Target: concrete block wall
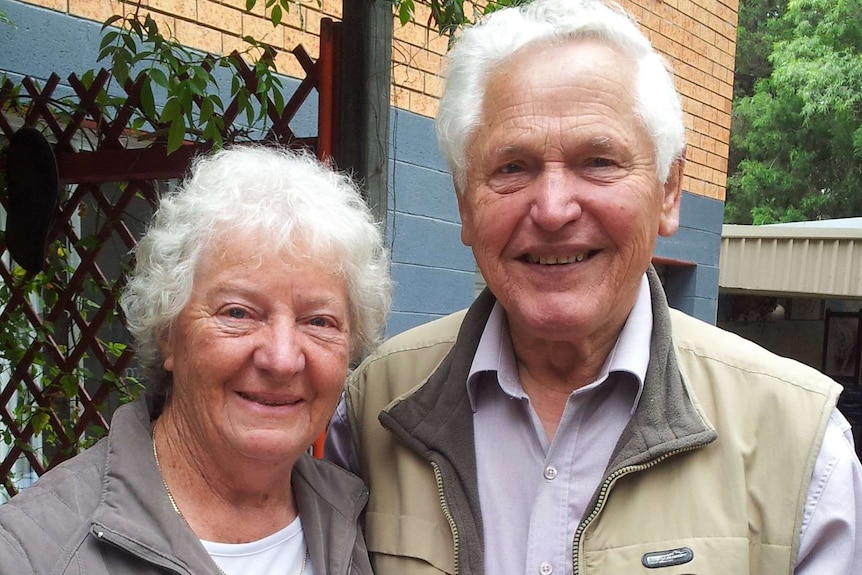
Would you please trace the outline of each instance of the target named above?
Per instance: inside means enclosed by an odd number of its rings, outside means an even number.
[[[719,260],[724,203],[715,199],[684,192],[681,205],[680,227],[677,233],[667,238],[660,238],[656,248],[656,255],[665,258],[693,262],[694,266],[669,266],[665,282],[665,288],[669,303],[673,307],[710,323],[715,323],[717,315]]]
[[[475,263],[471,251],[461,243],[459,218],[454,188],[444,159],[437,149],[433,125],[428,119],[410,112],[393,108],[390,115],[390,163],[387,238],[391,250],[393,279],[396,286],[392,312],[388,325],[388,333],[393,334],[470,305],[474,295]]]

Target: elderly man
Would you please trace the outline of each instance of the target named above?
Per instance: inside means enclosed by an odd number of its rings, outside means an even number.
[[[394,337],[354,371],[329,433],[328,454],[366,478],[372,492],[365,519],[367,543],[377,575],[441,573],[630,575],[634,573],[799,574],[859,574],[862,562],[862,470],[853,452],[847,423],[834,408],[840,387],[822,374],[670,309],[650,262],[657,238],[677,231],[684,161],[684,130],[679,98],[667,66],[626,13],[599,0],[540,0],[523,8],[501,10],[463,33],[453,50],[437,123],[439,137],[453,174],[462,223],[462,240],[471,247],[488,286],[469,309]]]

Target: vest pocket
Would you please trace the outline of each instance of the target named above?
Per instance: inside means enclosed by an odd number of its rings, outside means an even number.
[[[617,574],[668,575],[749,575],[749,542],[747,538],[739,537],[712,537],[708,538],[684,538],[595,550],[584,551],[585,573]]]
[[[452,541],[452,534],[447,525],[439,525],[419,518],[368,512],[365,518],[365,539],[376,572],[421,574],[430,573],[454,573],[454,553]],[[404,570],[381,569],[383,565],[400,565]]]

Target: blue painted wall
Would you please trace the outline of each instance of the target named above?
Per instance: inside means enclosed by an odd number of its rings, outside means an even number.
[[[387,241],[392,255],[392,272],[395,285],[393,308],[387,331],[389,335],[468,306],[475,293],[475,267],[472,252],[460,242],[460,224],[454,190],[444,161],[437,148],[432,119],[392,107],[390,114],[389,163],[389,189],[387,219]],[[0,25],[0,72],[5,71],[15,82],[25,75],[45,80],[54,71],[64,80],[71,72],[80,73],[96,67],[100,24],[11,0],[0,0],[0,7],[16,27]],[[685,193],[682,201],[681,228],[674,237],[660,239],[656,252],[659,256],[696,262],[697,266],[669,269],[667,280],[668,297],[673,306],[707,321],[715,322],[718,293],[718,265],[723,202]],[[299,137],[316,133],[316,110],[306,105],[291,125]],[[285,86],[290,91],[296,84],[296,80],[286,79]]]
[[[460,241],[460,223],[454,189],[444,159],[438,150],[432,120],[401,110],[393,109],[390,116],[390,154],[388,239],[391,249],[393,279],[396,287],[393,308],[388,327],[391,334],[395,333],[468,306],[473,299],[475,287],[475,263],[471,251]]]
[[[680,227],[676,234],[667,238],[660,238],[656,248],[657,256],[693,262],[695,266],[669,268],[665,283],[666,292],[671,306],[707,322],[715,323],[717,312],[719,265],[724,202],[685,192],[681,204]]]

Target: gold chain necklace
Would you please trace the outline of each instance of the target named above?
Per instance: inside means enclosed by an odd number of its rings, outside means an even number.
[[[177,514],[190,529],[193,530],[183,514],[180,510],[168,486],[161,468],[156,445],[155,436],[155,425],[153,428],[152,437],[153,453],[157,468],[162,479],[162,482],[172,507]],[[303,575],[306,567],[309,556],[309,551],[308,546],[306,543],[304,555],[300,570],[298,575]],[[221,575],[226,575],[225,573],[218,564],[215,564]]]

